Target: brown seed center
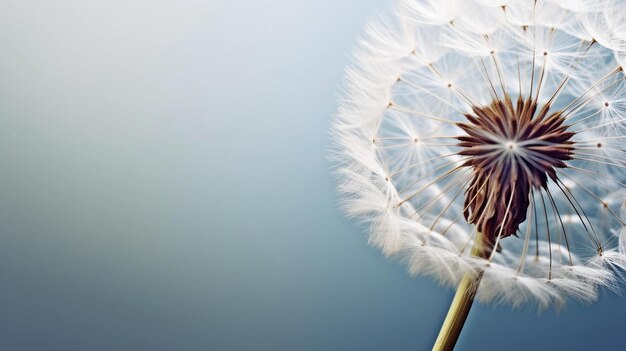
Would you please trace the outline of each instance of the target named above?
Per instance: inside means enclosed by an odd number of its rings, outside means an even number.
[[[462,149],[457,153],[467,158],[463,166],[472,168],[471,180],[465,195],[465,217],[468,222],[475,224],[490,244],[494,244],[498,236],[505,237],[516,234],[520,224],[525,221],[532,188],[547,188],[548,177],[557,182],[556,168],[568,167],[564,162],[571,159],[573,148],[571,139],[575,133],[569,131],[561,111],[550,113],[550,106],[546,105],[539,109],[535,100],[519,98],[515,105],[507,95],[504,100],[494,100],[489,106],[474,106],[471,114],[465,114],[468,122],[457,125],[468,134],[457,138]]]

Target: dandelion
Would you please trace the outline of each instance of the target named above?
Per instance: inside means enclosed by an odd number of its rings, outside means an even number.
[[[487,303],[562,308],[568,300],[595,301],[602,286],[618,291],[626,266],[626,81],[626,14],[620,1],[528,0],[401,0],[389,15],[370,22],[354,53],[354,64],[346,70],[345,92],[332,128],[339,186],[346,212],[370,225],[369,243],[381,249],[384,254],[404,262],[410,274],[430,276],[444,284],[458,289],[434,349],[452,349],[474,299]]]

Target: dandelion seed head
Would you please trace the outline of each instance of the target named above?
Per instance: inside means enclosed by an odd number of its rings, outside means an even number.
[[[601,285],[617,290],[626,267],[626,88],[623,66],[626,55],[626,18],[617,1],[445,0],[400,0],[389,16],[382,16],[368,24],[355,52],[353,65],[346,70],[345,88],[332,130],[339,188],[346,213],[369,224],[369,243],[380,248],[385,255],[404,261],[411,275],[426,275],[453,287],[467,273],[485,273],[476,297],[484,301],[513,305],[534,304],[540,308],[564,305],[568,298],[593,302]],[[478,258],[470,253],[479,232],[485,239],[486,253]]]

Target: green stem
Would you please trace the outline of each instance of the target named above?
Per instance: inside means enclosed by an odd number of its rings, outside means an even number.
[[[475,297],[483,272],[469,272],[464,275],[459,285],[446,317],[433,347],[432,351],[448,351],[453,349],[458,339],[468,315]],[[472,250],[471,254],[475,256],[485,257],[488,250],[483,249],[482,233],[477,233],[477,237]]]

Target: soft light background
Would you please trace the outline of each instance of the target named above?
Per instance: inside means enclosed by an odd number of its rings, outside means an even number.
[[[309,1],[92,0],[54,1],[3,0],[0,4],[0,350],[429,350],[453,293],[424,278],[410,278],[399,264],[385,260],[376,250],[368,247],[362,231],[339,214],[326,155],[328,140],[326,132],[350,48],[368,17],[389,7],[387,0]],[[623,349],[623,331],[626,327],[626,300],[607,292],[595,306],[573,306],[560,314],[475,305],[459,345],[466,350]]]

